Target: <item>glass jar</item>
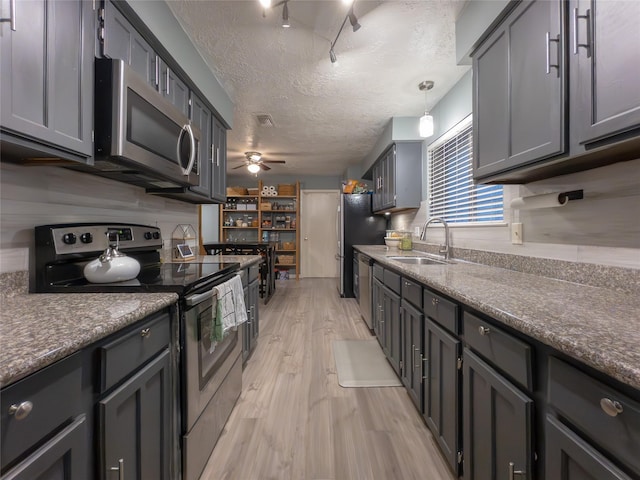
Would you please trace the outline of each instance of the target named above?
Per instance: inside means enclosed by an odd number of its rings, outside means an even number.
[[[405,251],[409,251],[413,249],[412,242],[412,236],[411,232],[402,232],[400,242],[398,246],[399,249]]]

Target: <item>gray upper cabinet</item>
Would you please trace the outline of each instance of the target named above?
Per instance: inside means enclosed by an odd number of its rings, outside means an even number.
[[[372,168],[372,172],[374,184],[374,192],[372,202],[374,212],[419,208],[421,196],[422,168],[422,142],[397,142],[390,147],[381,155]]]
[[[102,56],[110,58],[124,60],[133,70],[139,74],[151,85],[155,88],[159,88],[159,61],[150,45],[115,6],[111,1],[106,1],[101,16],[104,26],[99,35],[102,46]]]
[[[571,122],[573,138],[581,147],[640,126],[640,30],[638,26],[640,19],[640,1],[612,1],[574,0],[570,5],[571,34],[570,63],[575,74],[571,76]]]
[[[164,62],[160,58],[159,63],[159,72],[160,78],[159,82],[161,94],[182,112],[183,114],[188,115],[189,111],[189,89],[185,82],[181,80],[171,68]]]
[[[11,28],[10,22],[0,23],[0,64],[2,75],[0,99],[2,106],[0,112],[3,147],[3,154],[9,151],[5,143],[17,144],[37,150],[46,147],[56,149],[58,157],[88,162],[93,153],[93,89],[94,29],[95,21],[91,2],[72,0],[37,0],[26,2],[15,2],[15,32]]]
[[[214,140],[214,146],[212,166],[212,181],[211,198],[221,203],[226,200],[226,176],[227,154],[227,130],[222,124],[213,118],[214,132],[213,130]]]
[[[205,103],[193,93],[191,95],[191,113],[190,117],[193,124],[198,127],[201,133],[201,138],[199,144],[200,153],[199,157],[200,161],[197,167],[200,181],[200,185],[189,187],[194,191],[208,198],[210,197],[212,180],[212,149],[213,142],[212,137],[213,133],[212,126],[212,117],[210,112]]]
[[[535,477],[532,472],[533,458],[533,440],[532,429],[533,401],[469,350],[464,348],[463,386],[464,450],[463,476],[465,480],[507,479],[511,462],[515,471],[522,472],[517,478],[523,480],[529,480]]]
[[[564,110],[565,96],[566,62],[564,58],[564,32],[562,20],[562,3],[556,0],[522,1],[474,55],[473,63],[474,73],[474,178],[480,178],[545,158],[563,153],[565,149],[565,119]]]

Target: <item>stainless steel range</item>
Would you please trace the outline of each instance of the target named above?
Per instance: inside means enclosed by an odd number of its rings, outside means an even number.
[[[35,228],[36,252],[36,289],[37,293],[126,292],[176,292],[180,298],[178,304],[179,320],[174,328],[173,339],[177,347],[173,353],[174,378],[179,379],[175,386],[174,452],[181,450],[182,456],[173,456],[173,474],[186,480],[198,479],[242,389],[241,339],[238,332],[232,332],[213,348],[210,339],[211,318],[217,301],[212,288],[237,274],[239,263],[199,263],[193,262],[161,263],[162,238],[158,228],[144,225],[113,223],[77,223],[40,226]],[[85,278],[84,268],[110,246],[140,263],[140,271],[134,279],[112,283],[92,283]]]

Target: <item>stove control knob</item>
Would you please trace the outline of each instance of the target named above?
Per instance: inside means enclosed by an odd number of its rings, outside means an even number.
[[[148,231],[146,232],[144,232],[144,239],[149,240],[152,238],[152,233]]]
[[[77,239],[75,234],[71,233],[67,233],[63,235],[62,239],[63,243],[70,245],[75,244]]]
[[[93,239],[93,237],[91,233],[87,232],[80,235],[80,241],[85,244],[87,244],[92,243]]]
[[[156,231],[156,232],[153,233],[153,238],[157,240],[158,239],[160,238],[160,233]]]

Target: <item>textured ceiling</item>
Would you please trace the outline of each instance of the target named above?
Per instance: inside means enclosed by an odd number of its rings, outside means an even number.
[[[328,52],[349,9],[339,0],[306,1],[289,0],[290,29],[281,28],[282,6],[268,10],[265,17],[257,0],[216,1],[201,0],[169,0],[168,4],[235,104],[233,129],[228,134],[228,172],[238,174],[246,169],[230,170],[240,164],[245,151],[258,150],[266,160],[286,160],[286,165],[273,165],[270,172],[261,172],[259,176],[280,175],[341,175],[348,166],[360,164],[373,147],[392,116],[421,116],[425,106],[425,95],[417,88],[420,81],[435,80],[435,87],[427,94],[427,107],[431,108],[469,68],[455,64],[455,20],[463,5],[463,0],[385,1],[356,0],[354,11],[362,27],[354,33],[348,20],[334,48],[338,61],[332,65]],[[269,128],[258,125],[255,115],[269,113],[275,125]]]

